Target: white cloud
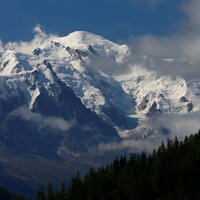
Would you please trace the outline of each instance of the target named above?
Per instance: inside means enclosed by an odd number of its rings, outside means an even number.
[[[9,42],[9,43],[5,45],[5,49],[8,49],[13,50],[18,53],[29,55],[32,55],[32,51],[33,53],[34,49],[39,48],[37,47],[43,48],[48,44],[55,38],[58,36],[51,34],[47,34],[43,29],[41,25],[36,25],[33,29],[34,37],[32,41],[28,42],[22,42],[24,41],[16,42]]]
[[[48,117],[44,116],[39,113],[35,113],[23,107],[20,107],[20,108],[14,111],[11,115],[14,116],[18,116],[23,119],[27,121],[30,121],[36,124],[40,129],[47,128],[56,130],[65,132],[72,128],[75,124],[75,122],[73,121],[67,121],[61,118],[53,117]]]
[[[4,46],[2,40],[0,38],[0,53],[4,51]]]
[[[198,112],[192,112],[194,113],[182,114],[165,114],[159,115],[151,120],[149,123],[155,128],[158,128],[163,127],[168,129],[171,130],[172,134],[169,136],[173,138],[176,136],[180,139],[184,139],[184,137],[195,133],[200,129],[200,125],[199,121],[200,117],[200,113]]]
[[[141,140],[137,140],[133,139],[129,138],[131,139],[123,139],[122,141],[118,142],[101,143],[97,146],[94,147],[90,149],[89,153],[92,155],[99,156],[106,156],[111,155],[115,157],[116,155],[125,154],[129,154],[133,152],[136,153],[146,152],[147,153],[152,153],[153,150],[158,148],[160,146],[161,142],[160,140],[158,141]]]
[[[191,0],[188,2],[183,4],[183,13],[187,18],[176,26],[179,28],[175,33],[165,37],[159,37],[151,35],[147,35],[131,39],[130,45],[133,53],[132,58],[130,61],[132,63],[137,63],[141,64],[145,67],[151,69],[159,71],[157,72],[173,75],[179,75],[189,79],[198,78],[200,75],[200,58],[199,54],[200,50],[200,1],[196,0]],[[171,62],[168,61],[171,60]]]
[[[194,113],[182,114],[161,114],[149,119],[146,121],[146,125],[151,127],[154,130],[161,130],[165,129],[169,131],[170,135],[160,135],[160,137],[156,139],[151,140],[147,139],[141,139],[137,140],[133,138],[124,138],[122,141],[118,142],[102,143],[96,147],[91,149],[91,153],[95,154],[96,155],[102,155],[110,153],[115,153],[116,155],[120,153],[132,153],[130,152],[140,153],[144,151],[148,153],[150,153],[155,149],[157,149],[160,145],[162,141],[166,144],[167,138],[174,140],[176,136],[179,140],[183,140],[185,137],[198,132],[199,129],[200,131],[200,125],[199,121],[200,117],[200,113],[198,112],[192,112]]]
[[[161,141],[153,141],[155,142],[144,140],[143,140],[125,139],[120,142],[102,143],[101,143],[97,148],[90,150],[97,155],[102,155],[106,154],[110,152],[119,153],[119,152],[132,153],[130,152],[140,153],[146,151],[144,152],[150,153],[155,149],[159,147]]]
[[[47,35],[40,24],[37,24],[33,29],[33,33],[34,33],[39,36],[42,37],[47,37]]]

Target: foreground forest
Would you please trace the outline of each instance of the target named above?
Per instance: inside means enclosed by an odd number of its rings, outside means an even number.
[[[115,200],[161,200],[193,200],[200,199],[200,130],[198,133],[185,138],[183,142],[178,142],[177,137],[174,141],[168,140],[167,144],[162,143],[158,150],[149,155],[143,153],[139,155],[133,154],[128,157],[121,157],[116,159],[109,165],[96,169],[90,169],[84,178],[80,178],[79,173],[74,176],[69,187],[67,189],[63,184],[58,191],[53,190],[52,184],[49,184],[47,192],[45,192],[41,189],[38,193],[37,200]]]
[[[192,199],[190,200],[200,199],[200,131],[199,133],[185,138],[184,142],[179,142],[176,138],[174,141],[168,140],[166,145],[162,144],[157,151],[154,151],[150,156],[143,153],[139,155],[132,154],[129,158],[124,157],[118,158],[111,164],[105,167],[102,167],[96,170],[92,169],[86,174],[84,179],[81,180],[78,173],[72,180],[70,187],[65,191],[64,187],[62,186],[59,192],[52,193],[51,185],[49,185],[49,190],[46,199],[73,200],[84,200],[88,199],[95,200],[125,200],[133,199],[136,200],[154,200],[158,199],[167,200],[175,199],[177,200]],[[45,199],[44,194],[41,190],[38,194],[38,200]]]

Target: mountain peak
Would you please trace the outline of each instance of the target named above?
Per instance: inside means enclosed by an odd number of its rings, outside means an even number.
[[[106,39],[101,36],[91,33],[84,31],[75,31],[67,36],[58,38],[57,37],[56,42],[58,42],[63,45],[72,47],[73,48],[86,49],[90,46],[97,50],[102,50],[107,52],[111,50],[112,51],[120,52],[125,54],[128,53],[129,49],[127,45],[120,45],[110,41]]]
[[[106,41],[109,42],[109,41],[98,35],[96,35],[92,33],[84,31],[75,31],[64,37],[62,37],[59,39],[64,41],[62,42],[68,43],[85,44],[89,45],[93,44],[100,43],[98,42],[102,43]]]

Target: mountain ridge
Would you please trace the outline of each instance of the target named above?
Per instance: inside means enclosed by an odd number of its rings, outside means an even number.
[[[46,61],[51,64],[57,76],[69,86],[81,100],[84,105],[105,120],[113,124],[126,129],[125,121],[119,125],[111,119],[105,111],[109,106],[112,111],[117,110],[119,117],[123,115],[135,115],[140,117],[143,115],[151,115],[151,111],[160,112],[169,112],[184,113],[192,110],[196,111],[200,109],[199,102],[199,96],[194,93],[191,87],[192,81],[185,81],[182,77],[159,76],[156,72],[148,70],[138,65],[133,64],[132,69],[123,66],[129,65],[128,60],[131,53],[127,45],[118,45],[94,34],[82,31],[77,31],[64,37],[50,36],[45,35],[45,38],[39,38],[42,36],[36,36],[31,43],[20,43],[19,50],[14,48],[15,44],[9,44],[6,48],[12,47],[12,50],[7,50],[3,53],[1,61],[1,70],[0,77],[13,76],[23,76],[24,73],[28,73],[35,70],[42,62]],[[25,48],[32,49],[31,53],[25,54]],[[51,77],[46,78],[52,83]],[[125,67],[125,72],[120,71]],[[46,76],[50,75],[46,71]],[[35,44],[39,45],[36,49]],[[119,97],[122,97],[119,103]]]
[[[78,31],[64,37],[38,32],[31,42],[17,42],[5,44],[0,51],[0,151],[13,155],[21,155],[25,160],[27,156],[33,155],[40,156],[55,161],[61,160],[68,163],[76,162],[80,164],[96,165],[109,160],[119,154],[126,154],[133,150],[138,151],[137,147],[141,150],[156,148],[157,142],[173,136],[174,132],[162,122],[162,116],[165,120],[166,115],[175,114],[180,116],[195,113],[200,110],[200,80],[186,80],[182,77],[176,76],[162,75],[133,61],[135,55],[127,45],[119,45],[107,40],[102,37],[88,32]],[[148,62],[145,56],[143,61]],[[0,168],[2,163],[0,159]]]

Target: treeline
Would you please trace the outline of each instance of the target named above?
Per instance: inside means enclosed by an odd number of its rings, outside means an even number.
[[[46,194],[42,189],[38,193],[37,200],[195,200],[200,199],[200,131],[199,133],[185,138],[183,142],[179,142],[176,137],[175,141],[169,140],[166,145],[162,144],[159,148],[150,155],[143,153],[139,155],[133,154],[128,158],[126,157],[121,157],[114,160],[112,164],[98,169],[90,169],[83,179],[81,179],[78,173],[72,178],[71,185],[66,189],[63,183],[59,191],[54,191],[51,184],[49,184]]]

